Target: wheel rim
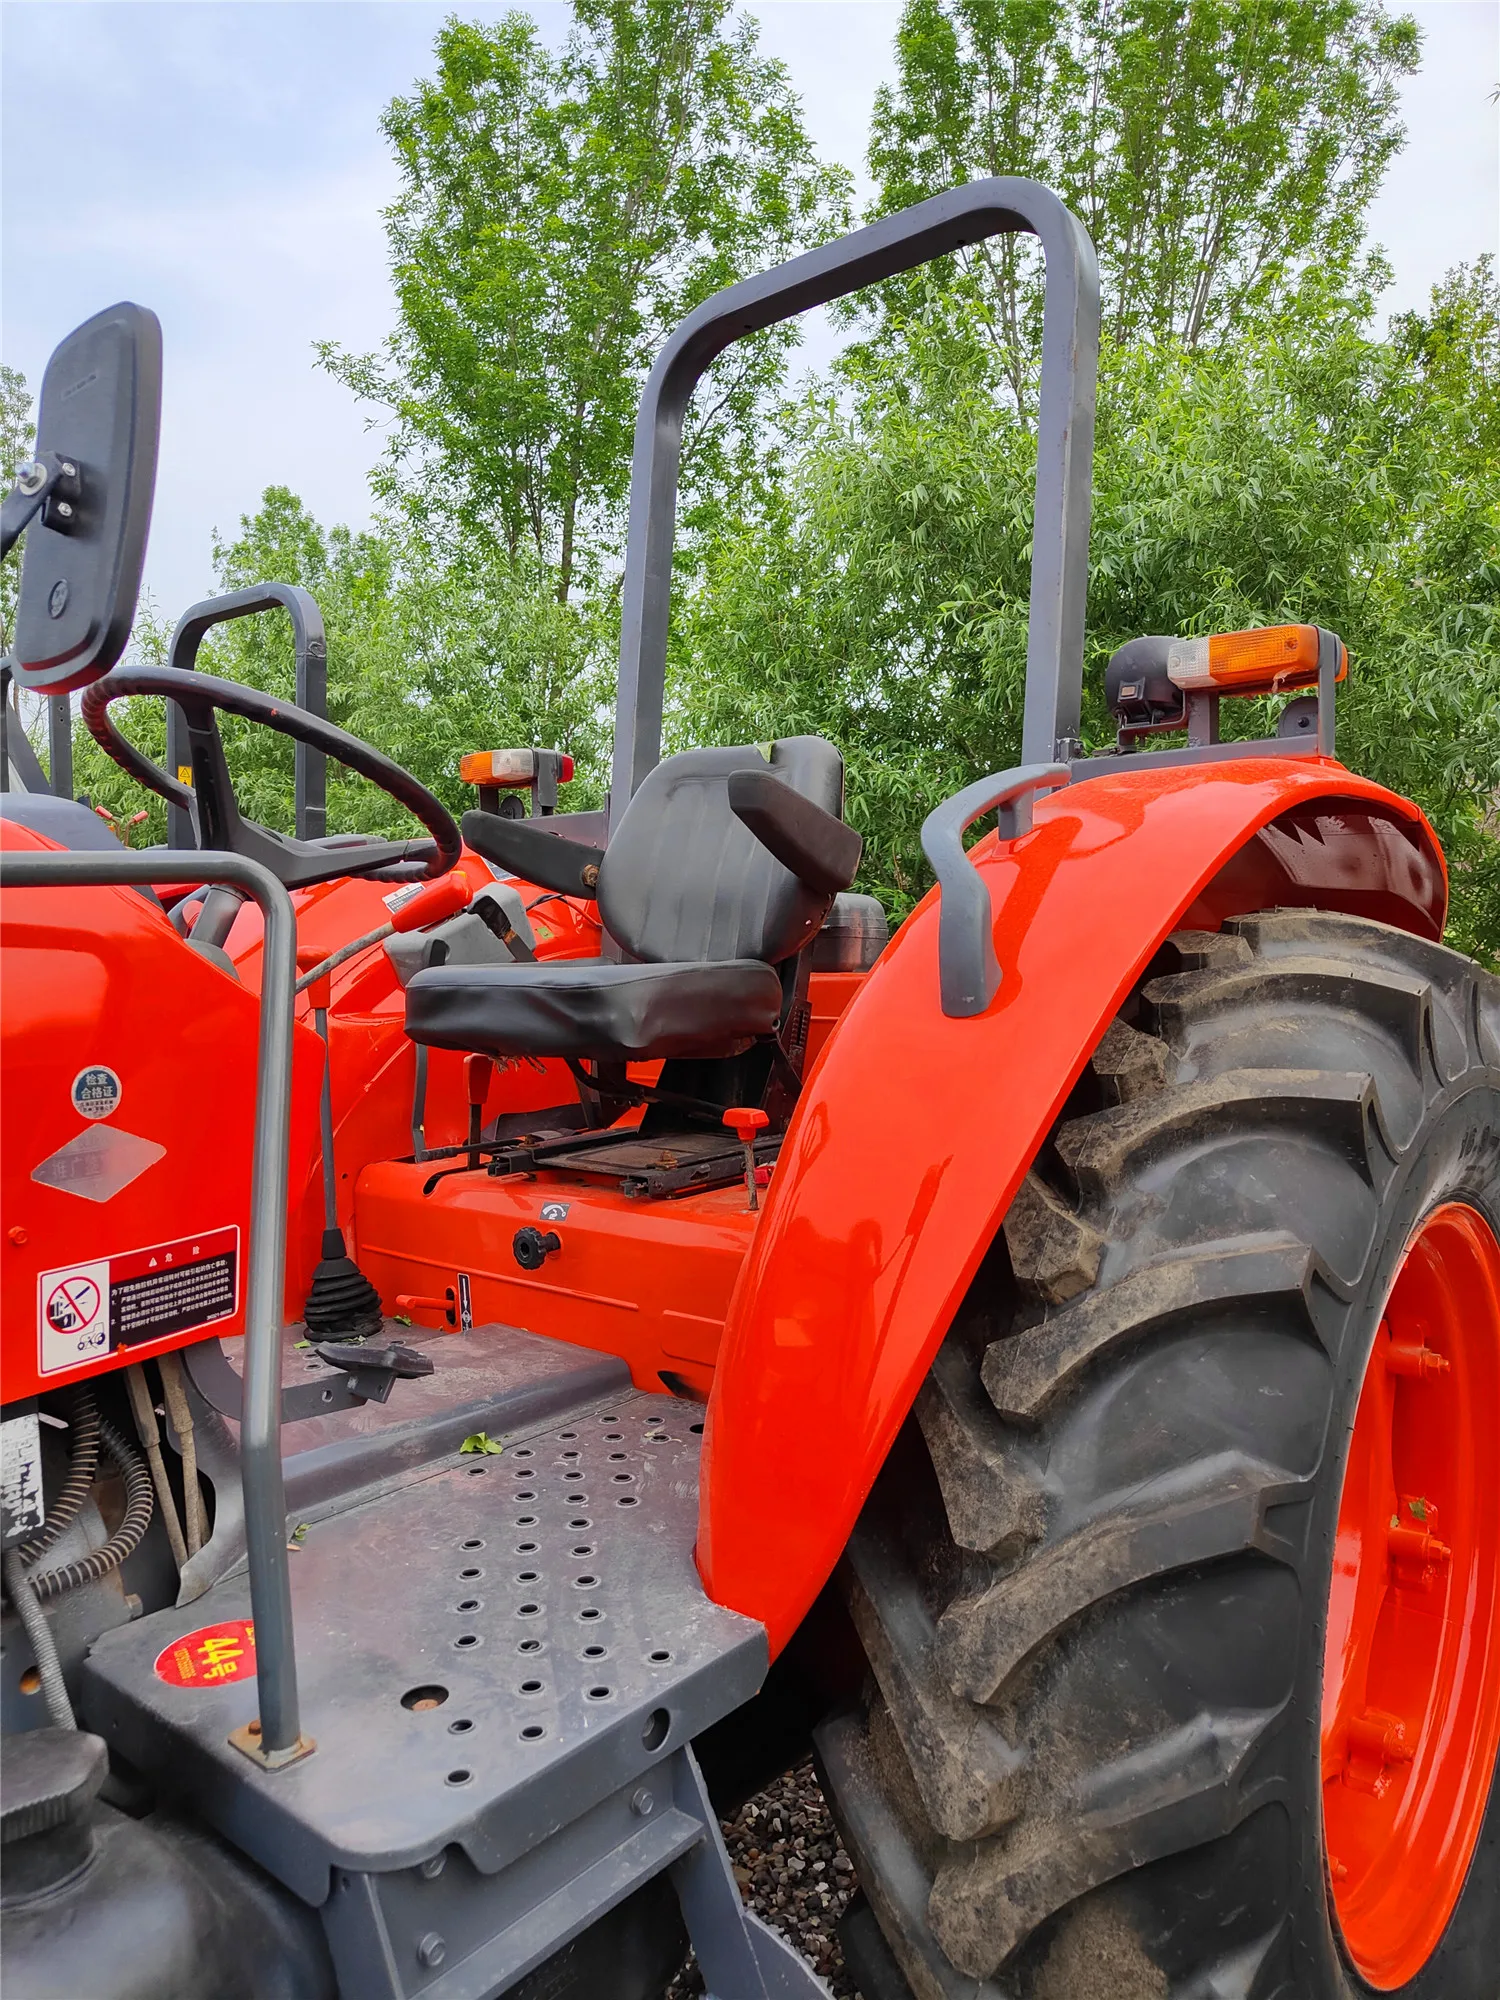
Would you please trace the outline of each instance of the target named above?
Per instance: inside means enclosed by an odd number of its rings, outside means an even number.
[[[1357,1409],[1340,1503],[1325,1647],[1321,1746],[1325,1863],[1340,1932],[1354,1965],[1371,1985],[1386,1991],[1408,1982],[1431,1957],[1459,1899],[1483,1822],[1500,1736],[1500,1487],[1495,1458],[1500,1432],[1500,1242],[1482,1216],[1465,1205],[1447,1204],[1429,1214],[1407,1247],[1372,1349]]]

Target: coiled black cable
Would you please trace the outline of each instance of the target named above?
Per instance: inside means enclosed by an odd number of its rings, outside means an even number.
[[[28,1575],[38,1601],[53,1598],[89,1582],[98,1581],[120,1567],[139,1544],[151,1520],[156,1505],[152,1480],[144,1460],[136,1454],[117,1430],[94,1412],[103,1451],[119,1472],[125,1485],[126,1503],[122,1522],[106,1543],[89,1554],[52,1570]]]
[[[80,1384],[73,1393],[69,1438],[71,1457],[68,1474],[39,1534],[20,1546],[22,1563],[30,1569],[76,1519],[95,1481],[100,1447],[100,1417],[92,1390]]]

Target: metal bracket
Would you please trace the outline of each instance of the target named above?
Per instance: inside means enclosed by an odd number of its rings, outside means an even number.
[[[78,463],[56,451],[45,451],[21,467],[0,508],[0,557],[8,553],[37,513],[43,513],[46,526],[67,535],[76,528],[75,511],[81,490]]]
[[[219,1339],[211,1338],[180,1350],[180,1357],[188,1377],[206,1404],[213,1410],[238,1424],[243,1415],[244,1379],[229,1360]],[[281,1423],[286,1424],[359,1406],[368,1399],[356,1392],[350,1375],[332,1369],[326,1378],[285,1387],[281,1391]]]
[[[958,1018],[983,1014],[1000,986],[1001,973],[993,945],[994,915],[988,887],[973,866],[963,846],[963,833],[988,811],[999,809],[999,838],[1012,839],[1030,830],[1034,794],[1067,786],[1071,772],[1064,764],[1033,764],[982,778],[936,808],[923,823],[920,842],[940,888],[939,945],[941,1000],[943,1014]]]
[[[257,1719],[230,1731],[226,1740],[254,1763],[269,1771],[279,1770],[312,1754],[317,1748],[315,1739],[300,1734],[294,1743],[282,1750],[268,1750],[262,1742],[261,1725]]]

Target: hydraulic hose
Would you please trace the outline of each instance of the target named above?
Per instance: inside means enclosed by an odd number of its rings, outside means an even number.
[[[154,1489],[148,1467],[109,1422],[98,1418],[99,1435],[105,1456],[115,1465],[125,1484],[126,1506],[120,1526],[104,1545],[85,1556],[52,1570],[31,1574],[25,1579],[38,1600],[45,1601],[84,1584],[100,1580],[118,1568],[138,1546],[148,1527],[154,1510]]]
[[[68,1730],[76,1730],[76,1721],[64,1681],[53,1635],[37,1596],[33,1582],[24,1569],[19,1547],[4,1552],[2,1568],[6,1590],[36,1656],[36,1667],[49,1714],[55,1726]]]
[[[100,1420],[92,1389],[80,1385],[74,1393],[70,1431],[71,1459],[68,1474],[40,1533],[21,1546],[19,1555],[26,1566],[33,1568],[40,1557],[76,1519],[93,1485],[97,1470],[100,1442]]]

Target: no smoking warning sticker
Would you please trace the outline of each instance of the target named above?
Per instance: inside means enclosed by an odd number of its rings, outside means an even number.
[[[201,1628],[172,1643],[159,1654],[154,1663],[155,1674],[168,1685],[187,1688],[208,1687],[256,1677],[256,1660],[253,1622],[241,1619]]]
[[[40,1326],[40,1368],[43,1374],[76,1365],[110,1350],[108,1259],[45,1274],[39,1282]]]

